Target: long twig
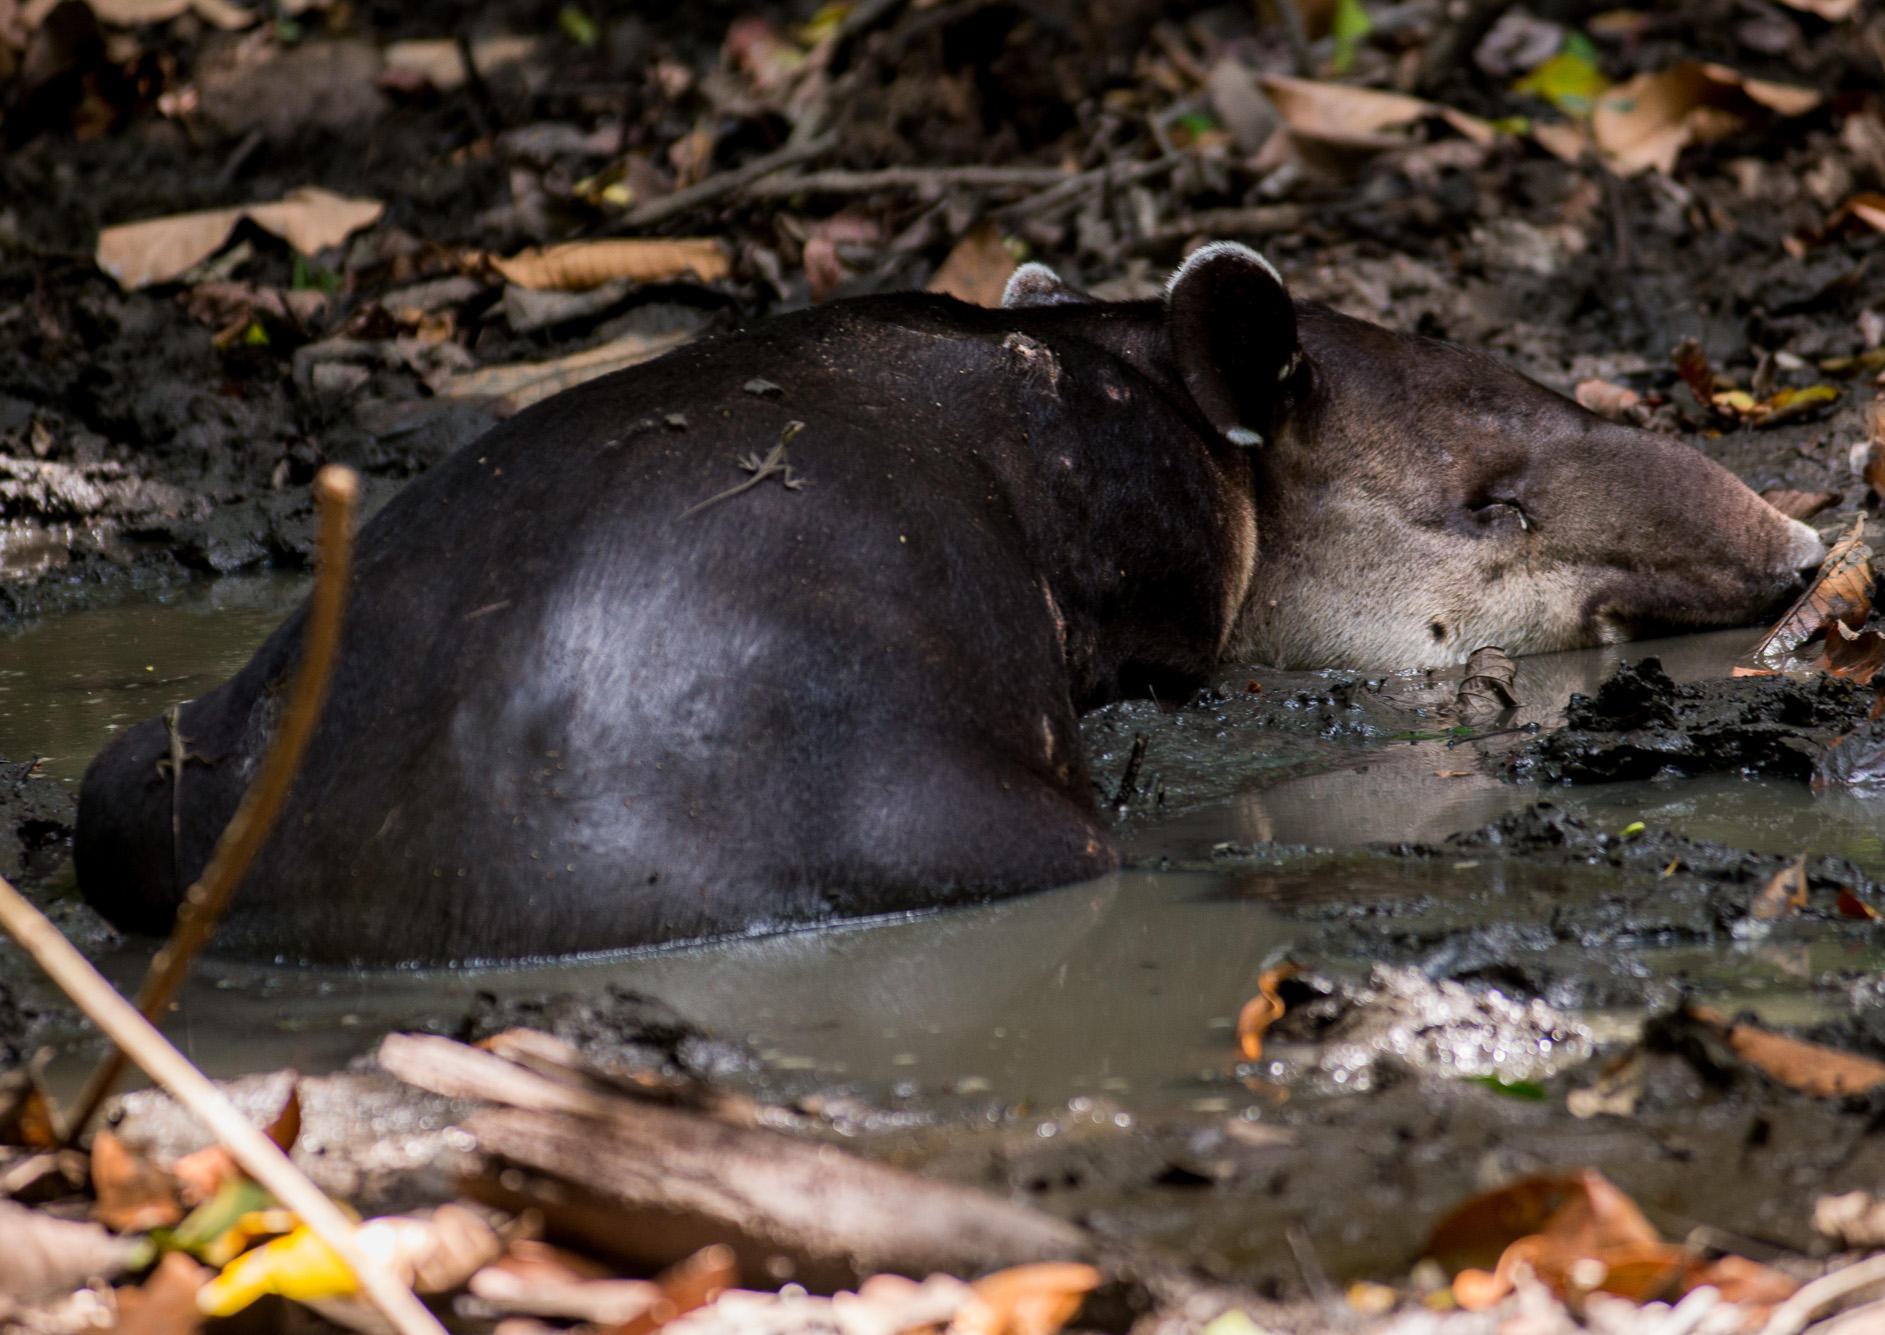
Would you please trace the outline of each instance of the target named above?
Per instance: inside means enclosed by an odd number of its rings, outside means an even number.
[[[1103,186],[1114,188],[1148,179],[1175,167],[1183,158],[1183,153],[1173,153],[1150,161],[1109,163],[1062,179],[1048,188],[995,211],[998,218],[1011,219],[1039,216],[1076,200],[1090,191]]]
[[[278,729],[256,779],[251,782],[212,851],[209,862],[180,905],[170,939],[152,961],[138,996],[138,1009],[153,1023],[164,1015],[199,953],[207,946],[226,907],[279,817],[324,702],[339,642],[351,562],[353,518],[359,491],[358,475],[345,467],[327,466],[317,476],[313,485],[320,521],[319,565],[301,657]],[[120,1049],[109,1054],[96,1068],[72,1110],[63,1139],[74,1143],[123,1072],[126,1054]]]
[[[630,230],[651,226],[698,206],[710,203],[744,188],[773,173],[823,155],[838,143],[837,135],[828,133],[815,136],[796,144],[789,142],[782,148],[737,168],[718,173],[692,186],[650,200],[630,210],[613,230]]]
[[[1837,1300],[1868,1286],[1885,1281],[1885,1255],[1877,1255],[1856,1264],[1828,1274],[1804,1286],[1774,1309],[1759,1335],[1794,1335],[1806,1326],[1808,1321]]]
[[[5,880],[0,878],[0,921],[83,1012],[154,1080],[205,1123],[243,1169],[306,1224],[353,1271],[360,1287],[402,1335],[444,1335],[442,1326],[408,1288],[359,1247],[352,1224],[337,1206],[260,1131],[89,963],[56,928]]]
[[[799,194],[866,194],[889,190],[912,190],[937,193],[952,187],[989,188],[1017,187],[1030,188],[1053,185],[1069,179],[1068,173],[1054,167],[1011,167],[971,165],[951,167],[896,167],[865,171],[833,170],[757,181],[743,191],[748,197],[765,199],[788,197]]]

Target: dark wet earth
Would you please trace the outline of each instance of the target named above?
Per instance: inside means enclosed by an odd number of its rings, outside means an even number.
[[[1839,898],[1885,906],[1884,796],[1812,789],[1804,778],[1818,749],[1865,719],[1873,693],[1826,677],[1728,679],[1755,632],[1735,631],[1520,661],[1516,712],[1461,723],[1447,674],[1373,678],[1235,667],[1181,708],[1136,701],[1097,711],[1084,724],[1097,785],[1134,854],[1132,868],[1099,881],[982,908],[523,968],[350,973],[211,959],[201,968],[167,1029],[212,1074],[343,1068],[393,1028],[471,1034],[522,1020],[606,1052],[637,1042],[774,1106],[773,1119],[936,1173],[1023,1194],[1125,1242],[1152,1245],[1278,1295],[1302,1291],[1302,1260],[1281,1241],[1294,1224],[1335,1279],[1404,1275],[1434,1217],[1463,1196],[1526,1171],[1591,1164],[1627,1186],[1664,1231],[1759,1256],[1817,1245],[1808,1221],[1816,1197],[1874,1181],[1884,1168],[1872,1100],[1810,1100],[1679,1034],[1678,1007],[1697,1002],[1852,1050],[1885,1057],[1885,938]],[[8,803],[0,859],[123,986],[134,984],[150,944],[118,939],[73,898],[65,859],[73,791],[87,756],[116,729],[199,692],[237,666],[305,587],[292,575],[221,580],[15,626],[0,637],[0,753],[23,758],[0,773]],[[51,1042],[55,1090],[76,1086],[98,1045],[10,946],[0,957],[0,1037],[16,1060]],[[1303,970],[1284,986],[1289,1009],[1257,1062],[1242,1062],[1233,1027],[1261,972],[1286,962]],[[1642,1088],[1629,1115],[1572,1116],[1566,1097],[1633,1052]],[[1805,851],[1808,905],[1775,922],[1750,917],[1752,897]]]

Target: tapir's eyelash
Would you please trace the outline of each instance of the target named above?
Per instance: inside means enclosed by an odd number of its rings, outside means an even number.
[[[1490,499],[1473,508],[1482,514],[1495,507],[1509,508],[1514,514],[1522,531],[1529,531],[1530,524],[1528,515],[1522,505],[1515,500],[1500,498]]]

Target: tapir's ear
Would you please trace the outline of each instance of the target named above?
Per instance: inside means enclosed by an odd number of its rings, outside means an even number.
[[[1007,309],[1075,304],[1089,304],[1095,301],[1092,296],[1065,282],[1048,266],[1033,261],[1019,266],[1007,281],[1000,306]]]
[[[1236,243],[1214,242],[1197,249],[1171,277],[1166,292],[1168,334],[1180,372],[1194,400],[1208,421],[1232,443],[1248,446],[1261,445],[1273,419],[1286,381],[1300,362],[1293,305],[1277,270],[1257,252]]]

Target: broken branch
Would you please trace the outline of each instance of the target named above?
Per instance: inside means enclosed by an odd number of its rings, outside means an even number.
[[[217,923],[278,819],[321,711],[337,653],[351,562],[353,516],[359,493],[359,477],[350,469],[328,465],[316,476],[313,486],[320,518],[319,571],[311,599],[305,646],[280,725],[260,769],[219,838],[206,868],[179,905],[171,937],[152,961],[138,996],[138,1009],[153,1023],[167,1010],[197,957],[212,939]],[[121,1048],[108,1055],[95,1070],[74,1107],[63,1138],[70,1145],[80,1135],[125,1068],[125,1054]]]
[[[713,175],[695,185],[646,201],[624,215],[615,231],[647,227],[740,190],[776,172],[820,156],[837,145],[836,134],[823,134],[796,145],[790,142],[778,150],[737,168]]]
[[[0,878],[0,922],[97,1027],[155,1081],[205,1123],[243,1169],[291,1211],[352,1270],[362,1289],[402,1335],[443,1335],[443,1327],[410,1291],[360,1248],[348,1217],[262,1132],[253,1126],[228,1099],[101,975],[53,925],[5,880]]]

